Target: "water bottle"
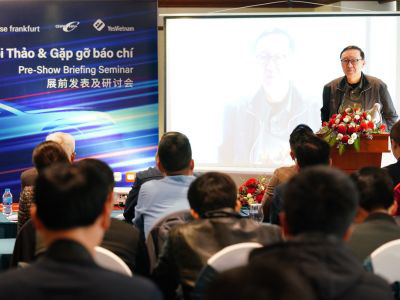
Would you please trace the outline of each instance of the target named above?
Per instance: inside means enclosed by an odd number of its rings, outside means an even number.
[[[3,200],[3,213],[6,217],[7,216],[11,215],[12,211],[12,195],[9,188],[6,188],[2,198]]]

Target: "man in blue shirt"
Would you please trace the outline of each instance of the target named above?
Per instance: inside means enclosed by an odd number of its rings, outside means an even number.
[[[165,177],[159,180],[154,180],[144,183],[140,190],[137,205],[135,209],[135,218],[133,222],[138,228],[144,232],[146,238],[154,224],[163,217],[174,212],[190,208],[187,198],[187,192],[190,184],[195,178],[193,175],[194,162],[192,158],[191,146],[188,139],[184,134],[177,132],[169,132],[164,134],[159,143],[156,161],[158,168]]]

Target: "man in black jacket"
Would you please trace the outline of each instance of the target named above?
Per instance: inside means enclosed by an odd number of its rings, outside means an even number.
[[[96,264],[93,258],[95,246],[99,245],[105,232],[109,225],[113,194],[108,183],[108,175],[81,165],[68,165],[63,164],[52,166],[41,173],[36,180],[34,204],[31,209],[32,219],[40,235],[47,250],[36,262],[26,268],[18,269],[3,273],[0,279],[1,297],[13,299],[105,299],[161,299],[161,295],[152,283],[139,277],[132,278],[103,269]],[[108,174],[113,174],[108,166]]]
[[[237,243],[248,242],[257,242],[263,244],[269,244],[281,240],[280,228],[273,225],[261,225],[249,219],[240,218],[240,203],[237,199],[237,190],[234,182],[227,174],[211,172],[203,175],[194,180],[188,189],[188,198],[192,214],[196,221],[174,227],[170,232],[158,263],[153,273],[153,277],[162,290],[166,299],[174,299],[177,286],[182,285],[184,298],[189,300],[197,277],[202,268],[207,264],[207,260],[214,254],[226,247]]]
[[[312,286],[317,298],[322,300],[387,299],[393,299],[389,285],[381,278],[365,271],[360,263],[352,254],[342,240],[349,238],[350,232],[349,228],[355,216],[359,197],[356,187],[348,176],[341,171],[324,166],[310,167],[296,175],[289,181],[284,194],[284,204],[282,218],[282,226],[288,241],[257,249],[251,253],[250,264],[258,264],[270,261],[284,265],[288,264],[296,268]]]
[[[352,45],[343,49],[340,55],[341,66],[345,76],[335,79],[324,86],[323,93],[323,106],[321,109],[321,121],[328,121],[333,114],[344,112],[346,108],[351,107],[361,108],[363,110],[369,110],[373,108],[377,102],[380,108],[379,112],[382,117],[382,123],[386,124],[389,131],[396,121],[398,117],[386,84],[381,80],[373,76],[365,75],[362,71],[365,64],[365,54],[359,47]]]

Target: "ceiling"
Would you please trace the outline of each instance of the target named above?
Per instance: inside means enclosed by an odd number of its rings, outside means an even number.
[[[303,1],[295,0],[282,1],[278,0],[158,0],[159,7],[239,7],[255,5],[259,7],[299,8],[313,8],[322,5],[330,4],[339,2],[336,0],[301,0]],[[394,0],[380,0],[379,3],[384,3],[391,2]],[[266,3],[265,7],[262,5],[258,6],[259,4],[263,4]],[[373,0],[363,0],[366,1],[375,1]],[[356,2],[359,0],[354,0],[352,1]]]

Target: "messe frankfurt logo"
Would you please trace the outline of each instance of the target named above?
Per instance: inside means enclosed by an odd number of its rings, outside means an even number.
[[[71,21],[73,22],[70,22],[64,25],[55,25],[56,28],[60,28],[65,32],[70,32],[76,29],[80,23],[81,22],[75,21]]]
[[[100,31],[104,29],[105,25],[105,23],[100,19],[99,19],[95,21],[93,25],[94,28],[98,31]]]

